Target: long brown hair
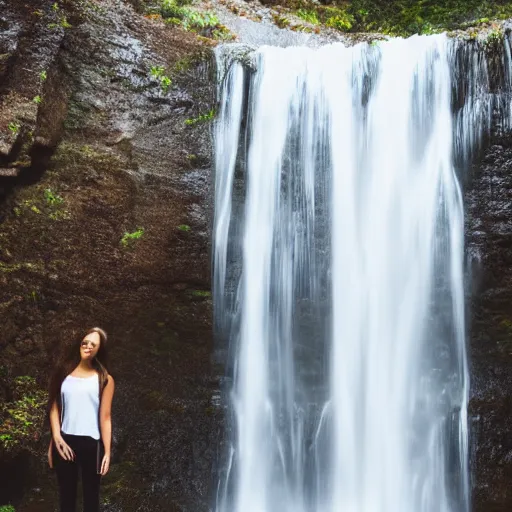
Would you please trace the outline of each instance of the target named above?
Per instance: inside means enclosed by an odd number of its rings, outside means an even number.
[[[64,380],[77,366],[80,362],[81,358],[80,353],[80,346],[83,339],[81,339],[77,342],[72,343],[64,353],[60,360],[55,367],[50,378],[49,388],[48,413],[51,409],[52,405],[56,402],[60,411],[61,408],[61,387]],[[92,365],[98,374],[100,383],[100,399],[108,378],[108,373],[107,369],[108,365],[107,334],[104,330],[98,327],[94,327],[86,332],[85,336],[94,332],[98,333],[100,337],[100,343],[98,351],[95,357],[92,361]]]

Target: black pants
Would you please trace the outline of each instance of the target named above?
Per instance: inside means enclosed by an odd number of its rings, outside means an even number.
[[[78,436],[62,434],[63,439],[71,448],[75,454],[75,460],[71,462],[61,458],[54,445],[53,450],[53,458],[58,480],[60,504],[60,512],[76,512],[78,474],[80,469],[82,478],[83,500],[83,512],[99,512],[99,493],[101,476],[98,474],[103,454],[103,447],[101,442],[87,436]]]

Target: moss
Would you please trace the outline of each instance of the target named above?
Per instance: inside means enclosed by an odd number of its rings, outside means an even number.
[[[15,272],[20,270],[39,271],[43,271],[44,267],[41,262],[33,263],[26,262],[22,263],[13,263],[11,264],[0,262],[0,273],[8,273]]]
[[[121,245],[125,248],[129,247],[135,240],[139,240],[144,234],[144,230],[143,228],[139,228],[135,231],[130,233],[129,232],[125,232],[120,241]]]
[[[191,294],[193,297],[206,298],[210,298],[211,296],[211,292],[206,290],[193,290],[192,289]]]
[[[317,12],[315,10],[311,9],[299,9],[297,12],[297,16],[307,22],[315,25],[320,23]]]
[[[38,387],[34,378],[30,376],[17,376],[11,384],[13,400],[0,405],[0,447],[5,451],[9,452],[18,449],[25,449],[31,451],[33,443],[38,440],[44,419],[47,400],[47,393]]]
[[[201,51],[196,53],[192,55],[188,55],[185,57],[178,60],[174,65],[171,72],[179,74],[184,73],[191,69],[194,66],[206,60],[208,57],[207,53]]]
[[[201,10],[185,5],[192,2],[185,0],[160,0],[158,12],[167,24],[181,26],[184,30],[197,32],[203,36],[212,37],[225,34],[223,27],[220,23],[218,18],[214,12]],[[150,12],[149,15],[154,14]]]
[[[201,123],[207,122],[213,120],[215,116],[215,109],[212,109],[206,113],[202,114],[195,118],[190,118],[185,120],[185,124],[188,126],[192,126]]]
[[[512,3],[506,1],[472,0],[423,0],[419,2],[415,0],[395,0],[391,1],[377,0],[361,0],[345,1],[339,0],[332,5],[325,6],[306,1],[285,0],[284,5],[294,9],[297,15],[312,24],[315,12],[318,22],[342,31],[359,32],[378,32],[390,35],[408,36],[416,33],[427,34],[447,30],[454,30],[484,23],[488,23],[494,19],[504,19],[512,17]]]
[[[53,156],[52,161],[54,165],[63,166],[70,165],[74,170],[79,171],[85,169],[104,170],[110,173],[122,169],[122,161],[119,156],[111,152],[100,151],[90,145],[77,144],[70,142],[62,142],[59,146]]]

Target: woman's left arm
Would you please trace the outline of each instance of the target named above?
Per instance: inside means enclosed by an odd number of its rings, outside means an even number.
[[[114,390],[114,380],[109,374],[107,383],[103,391],[100,409],[100,424],[101,436],[105,451],[101,466],[100,475],[106,475],[109,469],[110,464],[111,448],[112,427],[111,424],[111,409]]]

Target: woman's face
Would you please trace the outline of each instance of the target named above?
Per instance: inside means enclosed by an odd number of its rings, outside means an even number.
[[[100,346],[100,336],[97,332],[93,332],[85,336],[81,343],[80,348],[80,354],[82,360],[87,360],[92,361],[97,354]]]

